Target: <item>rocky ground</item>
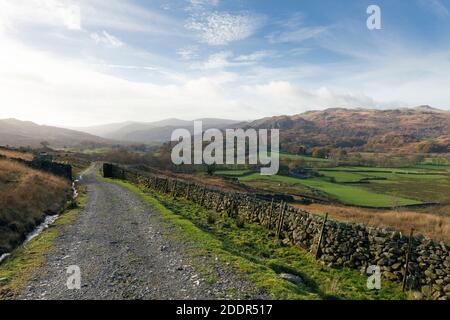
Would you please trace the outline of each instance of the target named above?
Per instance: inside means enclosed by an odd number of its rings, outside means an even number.
[[[215,257],[202,257],[193,262],[186,254],[186,249],[190,244],[177,242],[170,236],[170,232],[177,232],[174,227],[168,226],[162,219],[159,213],[137,195],[118,185],[106,182],[95,176],[95,170],[91,169],[80,181],[87,187],[87,204],[73,224],[66,227],[57,238],[53,248],[46,257],[45,264],[35,272],[29,284],[18,298],[23,299],[218,299],[222,298],[233,299],[263,299],[268,297],[258,290],[237,271],[215,263]],[[67,268],[73,265],[79,266],[81,273],[81,290],[71,290],[67,289]],[[199,273],[194,266],[198,265],[209,266],[208,276],[218,281],[207,281],[204,273]]]

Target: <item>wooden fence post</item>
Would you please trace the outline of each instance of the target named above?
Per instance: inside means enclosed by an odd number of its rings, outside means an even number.
[[[272,197],[271,203],[269,211],[268,220],[268,224],[267,226],[270,230],[272,223],[272,216],[273,212],[274,198]]]
[[[406,287],[407,278],[408,274],[408,269],[411,251],[413,234],[414,230],[413,227],[410,232],[410,235],[407,250],[405,260],[405,270],[403,278],[402,287],[403,292],[405,291]]]
[[[177,188],[176,190],[177,186],[177,182],[179,181],[175,180],[172,193],[173,198],[175,199],[177,194]]]
[[[188,201],[189,199],[189,194],[191,185],[189,182],[186,189],[185,197]]]
[[[280,209],[281,209],[277,225],[276,235],[278,239],[279,238],[281,233],[282,228],[284,221],[284,214],[285,208],[287,204],[287,203],[282,201]]]
[[[320,252],[320,248],[322,241],[324,233],[325,227],[328,217],[328,213],[326,213],[325,218],[324,218],[320,234],[317,246],[317,249],[315,255],[315,256],[316,261],[319,257]]]

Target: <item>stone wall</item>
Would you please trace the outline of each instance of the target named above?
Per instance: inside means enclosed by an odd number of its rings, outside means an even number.
[[[63,177],[71,181],[73,177],[72,172],[72,166],[68,164],[59,163],[51,161],[36,159],[29,161],[21,159],[12,158],[11,160],[17,161],[22,163],[34,169],[40,170],[51,173],[55,175]]]
[[[253,195],[241,193],[227,193],[214,188],[135,170],[123,168],[105,163],[105,171],[109,177],[124,179],[159,192],[185,198],[201,205],[210,210],[226,212],[230,217],[240,217],[251,223],[257,223],[275,231],[283,243],[298,246],[312,253],[326,265],[337,268],[342,267],[364,270],[370,265],[380,266],[383,278],[395,282],[402,282],[405,272],[407,250],[410,246],[407,283],[407,288],[422,292],[425,298],[450,299],[450,264],[449,245],[419,236],[409,237],[396,231],[369,227],[358,224],[350,224],[329,220],[324,224],[325,218],[278,202],[259,199]],[[320,247],[318,251],[319,238],[322,238]]]

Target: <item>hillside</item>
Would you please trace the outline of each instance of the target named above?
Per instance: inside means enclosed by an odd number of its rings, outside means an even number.
[[[168,141],[170,140],[172,132],[176,129],[183,128],[193,131],[193,121],[182,120],[178,119],[166,119],[161,121],[151,122],[127,122],[90,127],[80,128],[76,129],[88,133],[95,134],[104,138],[132,142],[136,142],[148,144],[156,144]],[[203,119],[199,119],[196,121],[203,121],[203,129],[215,128],[222,129],[238,123],[238,121],[221,119],[207,118]]]
[[[281,148],[290,152],[298,152],[299,146],[312,147],[354,148],[360,151],[379,152],[401,151],[410,152],[422,150],[424,152],[450,152],[450,112],[436,109],[426,106],[416,108],[388,110],[362,109],[349,109],[337,108],[320,111],[311,111],[301,114],[290,116],[280,116],[262,119],[252,122],[244,127],[261,128],[276,128],[281,129]]]
[[[35,226],[41,222],[47,213],[59,213],[71,196],[71,186],[68,180],[47,173],[32,169],[24,165],[6,158],[1,158],[0,164],[0,255],[9,252],[20,243],[24,240],[24,238]]]
[[[109,140],[82,132],[50,126],[40,125],[27,121],[22,121],[15,119],[5,119],[0,121],[0,145],[21,146],[25,146],[38,147],[44,141],[48,142],[53,147],[72,147],[84,144],[91,144],[106,145],[114,143]]]

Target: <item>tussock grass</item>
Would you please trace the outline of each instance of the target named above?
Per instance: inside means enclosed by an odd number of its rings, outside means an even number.
[[[0,159],[0,253],[9,252],[23,240],[26,234],[42,221],[46,213],[58,213],[63,209],[71,195],[71,186],[69,181],[51,174],[32,169],[17,162],[4,159]]]
[[[22,152],[8,149],[2,148],[0,146],[0,155],[2,155],[8,158],[15,158],[29,161],[33,160],[33,154],[28,152]]]

